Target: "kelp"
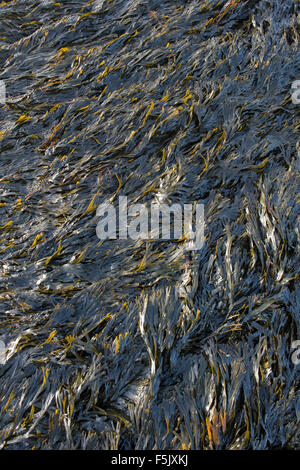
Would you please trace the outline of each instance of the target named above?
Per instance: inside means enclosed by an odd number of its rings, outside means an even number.
[[[171,1],[114,0],[60,1],[13,0],[0,2],[0,79],[6,84],[7,102],[0,106],[0,339],[7,347],[5,359],[0,366],[0,446],[4,449],[299,449],[299,367],[291,361],[292,342],[300,338],[299,253],[299,107],[291,101],[291,84],[299,78],[299,2],[293,0]],[[96,235],[98,205],[105,202],[117,203],[119,194],[127,196],[129,204],[162,201],[167,204],[199,202],[205,205],[205,242],[202,250],[185,252],[186,240],[99,240]]]

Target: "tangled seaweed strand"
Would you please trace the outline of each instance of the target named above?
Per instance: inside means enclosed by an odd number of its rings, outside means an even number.
[[[0,448],[13,449],[299,449],[299,367],[291,361],[291,343],[300,338],[299,187],[299,106],[291,102],[291,84],[300,77],[300,25],[299,2],[291,0],[171,1],[112,0],[64,1],[17,0],[0,2],[0,79],[6,83],[7,103],[0,106],[0,270],[0,338],[7,348],[4,364],[0,365]],[[148,203],[158,197],[169,203],[197,201],[205,205],[205,246],[186,260],[185,241],[118,240],[98,241],[96,209],[101,202],[115,202],[120,194],[128,196],[128,203]]]

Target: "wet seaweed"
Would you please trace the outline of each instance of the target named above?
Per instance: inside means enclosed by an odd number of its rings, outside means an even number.
[[[151,1],[97,0],[70,2],[12,0],[0,2],[0,78],[7,86],[7,102],[0,106],[0,338],[8,348],[0,368],[0,448],[11,449],[299,449],[299,422],[300,416],[299,367],[291,361],[291,343],[300,338],[299,253],[300,230],[299,189],[299,107],[291,101],[291,83],[299,78],[300,55],[299,48],[300,19],[299,2],[292,0]],[[201,251],[185,252],[185,240],[98,240],[96,208],[103,202],[115,202],[122,193],[130,203],[148,203],[158,199],[167,203],[199,201],[205,205],[205,243]]]

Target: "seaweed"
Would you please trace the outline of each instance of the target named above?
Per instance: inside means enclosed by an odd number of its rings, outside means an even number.
[[[60,1],[13,0],[0,2],[0,79],[6,84],[7,100],[0,108],[0,338],[7,348],[0,362],[0,449],[170,449],[299,449],[299,365],[292,362],[292,343],[300,338],[299,253],[300,237],[299,107],[291,101],[291,85],[299,76],[299,2],[293,0],[167,1],[118,0]],[[127,196],[129,203],[202,203],[205,207],[205,243],[201,250],[186,252],[186,240],[99,240],[96,235],[97,207],[103,203],[117,203],[119,195]]]

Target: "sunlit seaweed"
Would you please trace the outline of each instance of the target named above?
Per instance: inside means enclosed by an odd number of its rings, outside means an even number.
[[[291,343],[300,338],[299,231],[299,108],[291,102],[291,83],[299,78],[299,2],[292,0],[172,1],[110,0],[51,2],[13,0],[0,3],[0,79],[6,82],[8,102],[0,107],[0,261],[1,273],[0,306],[0,338],[7,346],[5,365],[0,365],[0,448],[12,449],[299,449],[299,368],[291,360]],[[169,203],[198,201],[205,204],[205,245],[199,252],[185,253],[185,241],[99,240],[96,235],[96,208],[104,201],[116,202],[119,194],[126,195],[129,202],[149,203],[157,197]]]

